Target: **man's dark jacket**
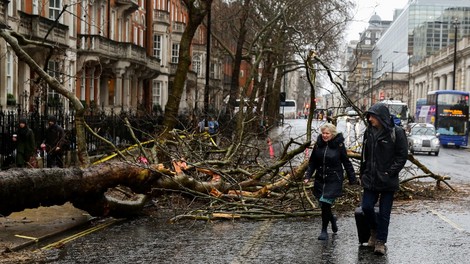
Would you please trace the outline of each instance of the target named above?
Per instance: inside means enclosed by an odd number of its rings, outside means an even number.
[[[364,189],[375,191],[396,191],[399,186],[399,173],[406,163],[408,154],[408,145],[406,135],[403,129],[394,124],[387,107],[382,102],[374,105],[365,113],[368,115],[375,115],[383,126],[383,128],[376,136],[372,131],[373,128],[369,122],[368,126],[364,134],[360,172],[361,182]],[[395,133],[395,138],[392,138],[392,133]],[[395,132],[393,129],[395,127]]]
[[[344,145],[344,137],[340,132],[331,140],[327,142],[323,140],[321,135],[319,135],[309,160],[309,165],[304,178],[310,179],[313,173],[315,172],[313,195],[319,199],[322,195],[326,198],[335,198],[341,196],[342,194],[344,175],[344,168],[346,171],[350,184],[354,184],[356,181],[354,169],[352,164],[347,155],[346,149]]]
[[[49,153],[53,152],[57,152],[56,147],[60,147],[60,149],[57,153],[61,153],[64,149],[66,142],[65,133],[63,128],[55,123],[53,125],[48,127],[46,130],[46,135],[44,143],[46,144],[46,151]]]

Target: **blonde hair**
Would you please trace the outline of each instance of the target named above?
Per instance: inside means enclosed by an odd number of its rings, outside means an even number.
[[[332,137],[334,137],[338,134],[336,126],[330,123],[327,123],[323,124],[320,128],[320,129],[323,133],[323,130],[328,129],[329,131],[332,135]]]

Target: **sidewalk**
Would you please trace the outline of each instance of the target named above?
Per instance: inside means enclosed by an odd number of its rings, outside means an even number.
[[[27,209],[23,211],[13,213],[6,217],[0,217],[0,253],[4,250],[10,250],[15,251],[61,233],[74,227],[87,223],[92,218],[86,212],[73,207],[69,202],[61,206],[41,207],[34,209]]]

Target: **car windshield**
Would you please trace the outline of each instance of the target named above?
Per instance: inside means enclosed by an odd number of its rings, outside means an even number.
[[[423,128],[419,127],[417,128],[413,128],[411,132],[411,134],[416,135],[435,135],[435,131],[434,128]]]

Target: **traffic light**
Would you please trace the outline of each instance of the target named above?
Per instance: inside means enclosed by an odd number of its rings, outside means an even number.
[[[285,102],[286,100],[286,93],[285,92],[281,92],[280,95],[280,102]]]

